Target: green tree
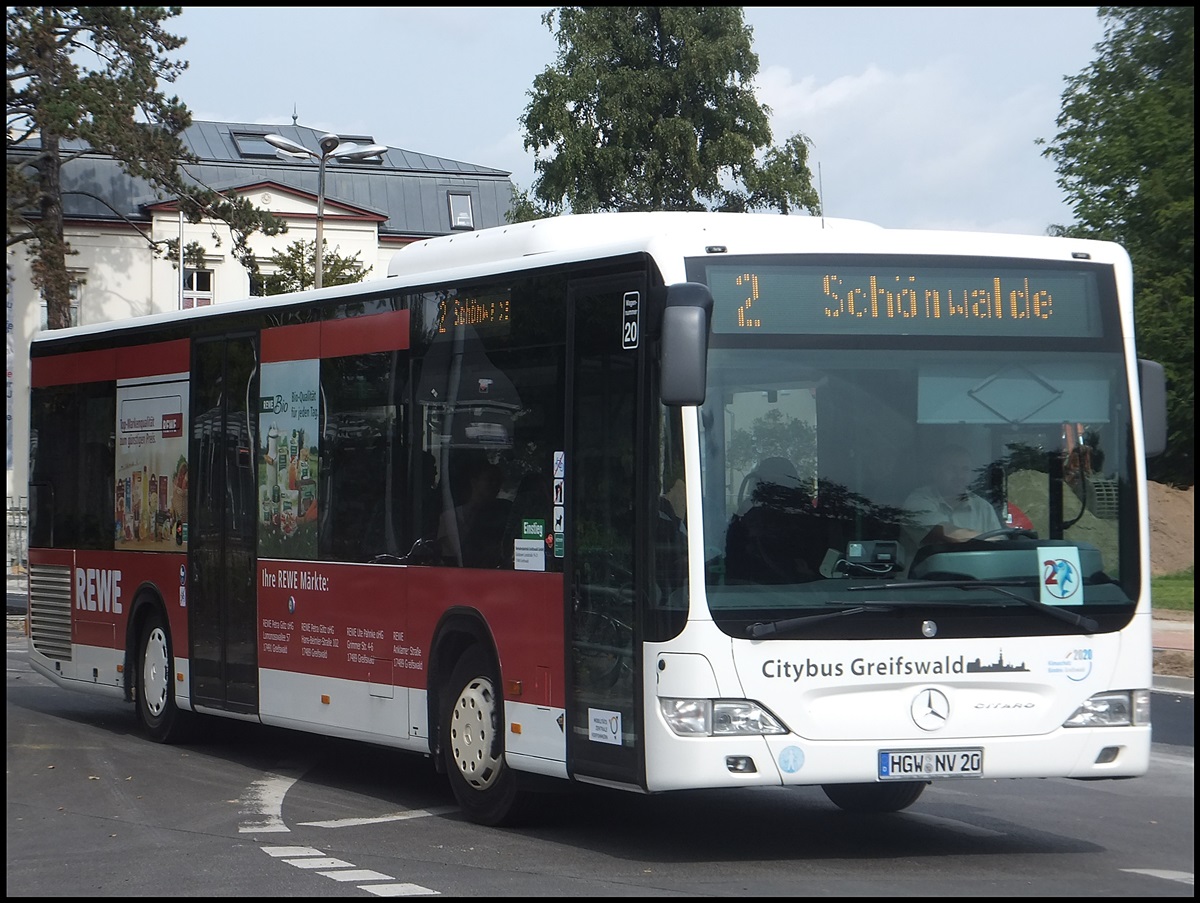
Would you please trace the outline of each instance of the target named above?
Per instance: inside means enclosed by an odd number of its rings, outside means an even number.
[[[747,472],[769,457],[782,457],[792,462],[801,478],[811,487],[817,477],[817,447],[816,430],[810,422],[793,417],[778,409],[772,408],[751,422],[747,428],[734,430],[730,437],[727,450],[727,461],[732,469]]]
[[[283,251],[275,253],[269,260],[276,272],[254,279],[254,294],[268,296],[313,288],[315,284],[315,241],[298,240],[289,244]],[[351,257],[345,257],[329,251],[327,241],[322,256],[322,282],[325,287],[361,282],[365,278],[367,270],[358,253]]]
[[[542,204],[527,192],[521,192],[514,182],[509,209],[506,214],[506,221],[510,223],[518,223],[556,215],[561,211]]]
[[[161,23],[181,13],[181,7],[9,7],[7,13],[7,247],[24,244],[32,259],[32,280],[47,302],[50,328],[69,325],[70,279],[66,261],[72,252],[64,236],[62,171],[86,154],[109,154],[129,177],[143,180],[160,200],[179,200],[190,223],[208,219],[225,223],[231,230],[233,255],[254,275],[257,266],[246,241],[256,231],[279,235],[287,226],[267,212],[258,210],[247,199],[226,197],[186,176],[182,167],[196,160],[177,137],[191,124],[191,114],[177,97],[166,97],[159,89],[160,82],[172,83],[188,64],[167,58],[186,41],[164,30]],[[174,254],[176,241],[155,241],[142,232],[155,254]],[[195,259],[196,248],[185,249],[185,258]]]
[[[820,211],[808,164],[808,139],[798,133],[779,148],[770,148],[769,108],[757,102],[751,85],[759,63],[740,7],[560,7],[543,14],[543,23],[557,35],[557,61],[535,77],[531,99],[521,120],[527,149],[534,151],[536,174],[531,196],[516,201],[509,220],[571,212],[669,210],[735,210],[764,209]]]
[[[1168,378],[1169,439],[1167,453],[1150,463],[1151,478],[1184,487],[1194,483],[1194,7],[1100,7],[1106,30],[1095,61],[1079,74],[1067,78],[1055,138],[1042,153],[1053,160],[1077,222],[1049,228],[1052,234],[1113,240],[1125,245],[1134,264],[1135,318],[1139,355],[1162,362]]]

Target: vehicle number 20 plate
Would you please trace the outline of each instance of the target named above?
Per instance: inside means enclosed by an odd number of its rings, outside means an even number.
[[[915,750],[881,750],[878,755],[879,780],[909,780],[923,778],[983,776],[983,750],[979,748]]]

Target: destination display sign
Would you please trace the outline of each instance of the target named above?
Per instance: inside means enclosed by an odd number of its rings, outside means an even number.
[[[705,274],[714,298],[713,329],[715,333],[971,336],[1096,337],[1102,334],[1098,285],[1103,268],[1049,268],[1043,265],[925,265],[911,262],[791,264],[763,257],[756,265],[721,263],[706,264]]]

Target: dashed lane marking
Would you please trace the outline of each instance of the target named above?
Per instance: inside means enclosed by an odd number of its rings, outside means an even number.
[[[326,871],[318,873],[323,876],[341,882],[388,881],[393,881],[391,876],[370,869],[348,868],[335,871]]]
[[[313,856],[311,857],[283,859],[284,863],[303,869],[333,869],[350,868],[353,864],[337,858],[322,856]]]
[[[276,858],[288,858],[304,856],[317,856],[324,855],[321,851],[311,847],[301,846],[265,846],[261,848],[269,855]]]
[[[405,883],[374,885],[366,885],[359,888],[377,896],[395,897],[402,896],[436,895],[440,893],[418,885]]]
[[[260,848],[269,855],[297,868],[318,870],[318,874],[340,882],[359,882],[358,889],[382,897],[417,896],[440,895],[440,892],[413,883],[399,882],[392,876],[369,869],[361,869],[346,861],[328,856],[322,851],[316,848],[301,846],[265,846]]]

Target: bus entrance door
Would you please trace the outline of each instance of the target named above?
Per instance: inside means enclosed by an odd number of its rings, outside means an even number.
[[[636,787],[643,783],[640,674],[636,656],[635,601],[637,590],[635,507],[644,490],[636,476],[648,470],[640,460],[637,425],[639,403],[640,307],[645,298],[645,277],[641,272],[619,277],[575,282],[570,288],[570,377],[567,407],[569,441],[562,474],[556,473],[556,506],[560,489],[565,501],[568,650],[568,767],[572,774]]]
[[[189,446],[191,492],[188,541],[189,573],[188,595],[192,701],[196,705],[242,713],[255,713],[258,709],[256,602],[255,596],[257,487],[255,476],[257,411],[252,407],[258,399],[257,342],[254,335],[229,335],[196,340],[193,345],[191,407],[193,414]]]

